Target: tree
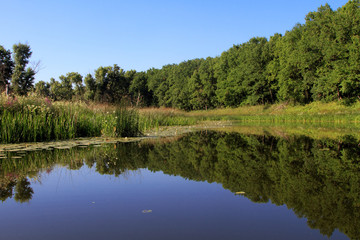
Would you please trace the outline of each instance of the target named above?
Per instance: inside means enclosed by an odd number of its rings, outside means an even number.
[[[199,67],[199,69],[194,71],[194,72],[189,80],[190,95],[190,103],[192,109],[205,109],[212,108],[216,106],[216,93],[215,95],[216,87],[216,79],[214,75],[214,64],[215,60],[209,57],[204,61],[203,61]]]
[[[119,65],[114,64],[113,66],[103,67],[99,67],[95,72],[95,81],[97,86],[94,97],[95,101],[105,101],[113,103],[121,101],[123,97],[128,96],[130,83],[128,80],[129,78],[125,77],[125,71],[118,66]]]
[[[150,106],[152,103],[153,99],[153,95],[152,91],[149,90],[147,82],[148,81],[147,76],[145,72],[140,72],[136,73],[133,79],[129,88],[129,92],[132,96],[132,98],[136,101],[136,105],[138,105],[142,103],[146,106]]]
[[[61,80],[61,86],[59,90],[60,90],[59,95],[62,100],[71,100],[74,94],[72,86],[72,77],[71,79],[72,73],[67,73],[66,76],[62,75],[58,78]]]
[[[67,76],[62,75],[58,78],[62,81],[61,82],[57,81],[53,78],[50,79],[50,95],[53,100],[71,100],[73,95],[73,91],[71,81],[71,79]],[[69,74],[70,73],[66,74],[69,75]]]
[[[280,34],[274,34],[276,35],[272,36],[267,44],[267,50],[269,54],[270,59],[266,67],[265,71],[265,75],[270,95],[269,102],[273,103],[278,100],[277,99],[277,93],[279,89],[279,81],[280,61],[279,56],[281,45],[282,35]]]
[[[87,74],[84,80],[85,84],[85,99],[90,100],[94,100],[95,95],[97,86],[95,80],[91,74]]]
[[[83,96],[85,92],[85,88],[83,84],[83,76],[76,72],[72,72],[70,73],[69,73],[65,76],[69,79],[70,83],[75,85],[74,92],[73,92],[75,96],[79,99],[81,99]]]
[[[298,24],[290,31],[286,32],[285,36],[281,40],[280,58],[279,56],[280,63],[279,80],[279,84],[278,99],[284,101],[290,101],[294,103],[300,103],[304,102],[303,76],[302,76],[301,72],[299,56],[298,45],[301,38],[304,30],[304,25]]]
[[[61,90],[60,91],[61,87],[61,83],[58,81],[57,81],[53,78],[51,78],[50,81],[49,85],[50,87],[50,95],[52,99],[56,101],[57,100],[61,100],[60,94]]]
[[[34,89],[35,87],[35,93],[39,96],[46,97],[50,96],[50,84],[47,83],[43,81],[40,81],[36,83]]]
[[[17,181],[15,189],[15,195],[14,197],[15,201],[22,203],[27,202],[32,199],[32,197],[33,193],[34,193],[30,183],[27,179],[28,178],[22,178]]]
[[[235,45],[227,51],[223,52],[214,67],[215,69],[215,76],[217,80],[216,93],[217,100],[220,106],[236,106],[240,104],[243,100],[245,94],[242,90],[240,86],[241,86],[242,79],[239,78],[239,72],[243,71],[237,67],[241,64],[242,46],[240,45]]]
[[[5,89],[6,85],[8,85],[12,75],[14,64],[14,63],[11,57],[11,52],[10,50],[6,50],[3,46],[0,45],[0,91],[3,89]]]
[[[12,75],[12,79],[11,86],[15,94],[24,95],[26,95],[30,90],[33,86],[34,77],[35,75],[35,71],[31,68],[30,67],[26,68],[29,62],[29,58],[31,57],[32,53],[29,45],[20,43],[18,44],[13,45],[13,56],[15,64],[14,70]]]

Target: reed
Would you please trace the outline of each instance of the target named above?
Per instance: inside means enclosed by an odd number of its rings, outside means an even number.
[[[128,137],[140,135],[139,120],[139,116],[136,110],[120,106],[113,107],[114,111],[110,113],[90,108],[84,103],[79,102],[75,103],[59,102],[52,103],[46,98],[25,97],[9,98],[2,96],[0,100],[0,143],[7,143],[30,142],[70,139],[80,137],[93,137],[102,135],[112,137]]]

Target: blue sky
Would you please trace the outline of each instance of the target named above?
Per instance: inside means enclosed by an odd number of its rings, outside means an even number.
[[[36,81],[42,80],[47,81],[52,77],[56,78],[68,72],[78,72],[83,75],[91,73],[100,66],[107,66],[115,64],[126,70],[145,71],[151,67],[160,68],[165,64],[178,63],[190,59],[212,57],[218,56],[234,44],[239,44],[247,41],[252,37],[258,36],[269,37],[275,33],[283,34],[297,23],[304,23],[304,18],[309,11],[316,11],[319,6],[329,3],[334,10],[346,4],[346,0],[304,0],[300,1],[278,0],[269,1],[261,0],[256,1],[230,0],[147,0],[104,0],[100,1],[84,0],[63,0],[59,1],[39,0],[0,0],[0,5],[2,9],[0,29],[0,44],[10,50],[13,44],[20,42],[29,44],[33,52],[32,61],[41,60],[43,68],[36,76]]]

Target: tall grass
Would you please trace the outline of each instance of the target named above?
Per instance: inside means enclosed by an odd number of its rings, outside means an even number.
[[[139,123],[139,117],[136,111],[120,106],[114,107],[114,112],[95,111],[87,106],[84,102],[72,103],[58,102],[52,103],[47,99],[28,97],[9,98],[2,96],[0,100],[0,143],[7,143],[28,142],[58,140],[70,139],[80,137],[93,137],[102,135],[112,137],[125,137],[136,136],[140,134]]]
[[[196,117],[189,116],[186,112],[176,109],[166,108],[146,108],[139,110],[140,114],[140,128],[144,130],[144,131],[148,130],[162,126],[184,126],[196,124],[200,118]]]
[[[244,122],[261,122],[284,123],[320,123],[343,124],[360,124],[360,103],[357,103],[351,106],[344,106],[343,104],[336,102],[327,103],[317,102],[310,103],[312,104],[294,106],[287,104],[261,105],[255,106],[245,106],[237,108],[232,108],[218,109],[206,111],[195,111],[188,114],[191,116],[208,120],[238,120]]]
[[[138,110],[121,105],[99,104],[79,102],[51,102],[48,98],[28,97],[7,97],[0,94],[0,143],[8,143],[31,142],[71,139],[81,137],[95,137],[99,136],[114,137],[130,137],[142,135],[144,131],[163,126],[186,125],[191,125],[197,123],[197,118],[186,116],[185,112],[179,110],[158,108],[151,108]]]

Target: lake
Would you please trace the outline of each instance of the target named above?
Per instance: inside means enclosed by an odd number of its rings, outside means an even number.
[[[0,239],[203,239],[360,239],[360,149],[358,140],[348,134],[340,139],[315,138],[299,135],[274,136],[269,134],[252,135],[234,132],[198,131],[171,138],[151,138],[135,142],[117,142],[80,146],[70,148],[52,147],[35,151],[1,151],[0,194]]]

